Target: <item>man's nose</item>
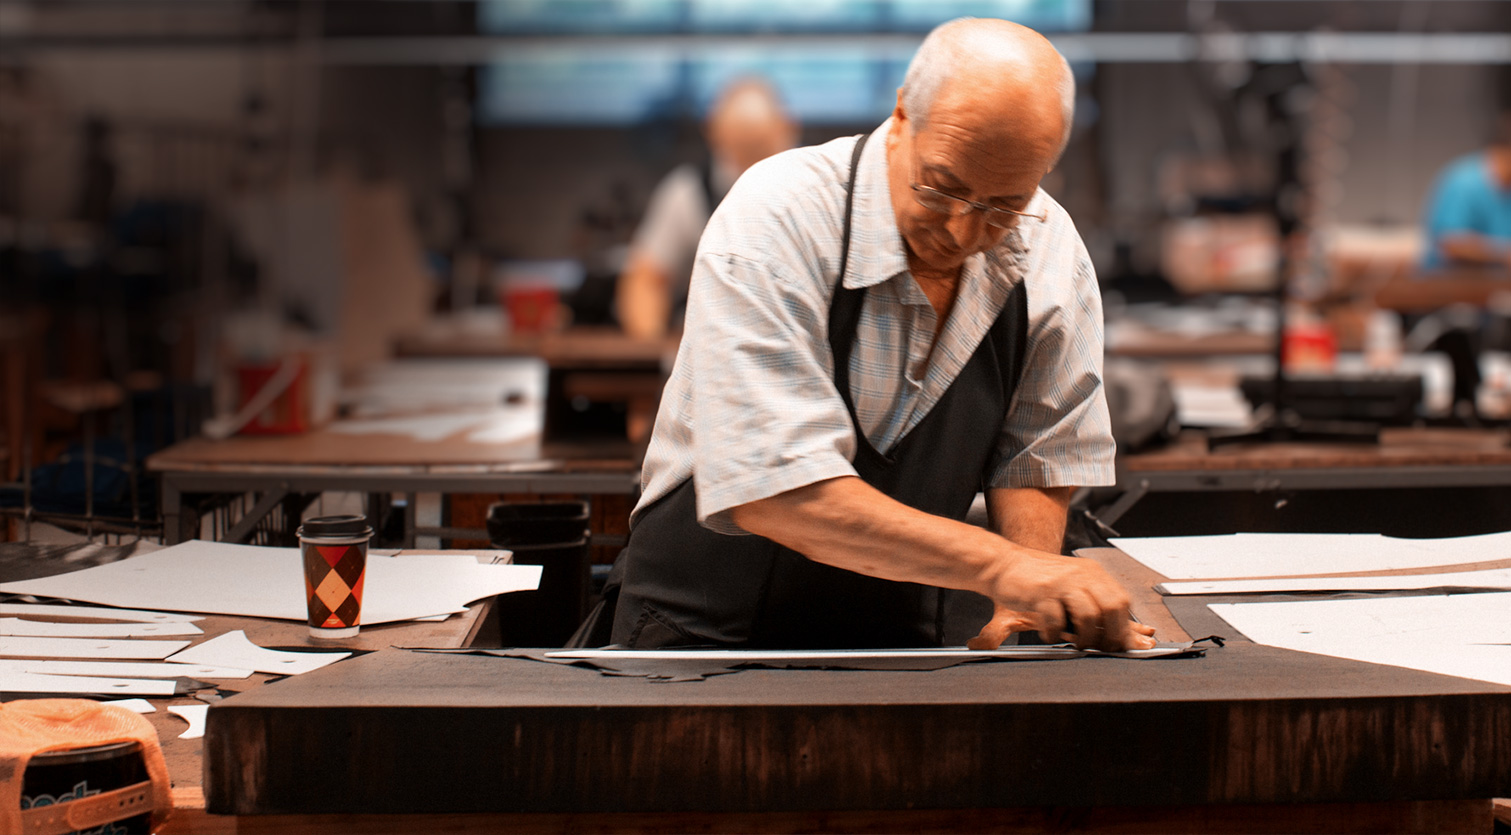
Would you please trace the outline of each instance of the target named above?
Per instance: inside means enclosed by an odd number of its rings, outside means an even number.
[[[964,213],[950,217],[946,225],[946,229],[956,246],[961,249],[968,249],[982,237],[989,228],[981,211],[974,208]]]

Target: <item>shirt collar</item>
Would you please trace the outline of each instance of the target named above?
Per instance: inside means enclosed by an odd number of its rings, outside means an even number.
[[[893,212],[887,166],[887,138],[893,122],[889,117],[871,134],[863,151],[856,171],[849,257],[844,285],[848,290],[874,286],[907,272],[908,268],[905,247]],[[977,281],[983,274],[998,276],[1007,283],[1015,283],[1021,258],[1026,251],[1020,231],[1015,228],[992,250],[972,256],[965,261],[962,280]],[[1030,205],[1040,202],[1038,195]]]
[[[889,118],[870,135],[862,152],[855,176],[849,261],[843,285],[851,290],[879,284],[907,270],[906,253],[892,207],[887,166],[887,138],[893,121]]]

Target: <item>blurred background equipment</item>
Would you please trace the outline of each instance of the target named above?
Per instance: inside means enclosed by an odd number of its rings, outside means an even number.
[[[1435,234],[1425,221],[1439,173],[1456,160],[1493,154],[1511,65],[1511,7],[1487,0],[1273,3],[1266,0],[854,0],[750,3],[725,0],[399,0],[56,3],[0,0],[0,355],[6,536],[33,540],[44,520],[87,536],[151,537],[202,534],[277,539],[310,506],[346,502],[382,521],[378,537],[486,543],[486,510],[506,492],[456,493],[461,478],[431,492],[283,496],[243,485],[185,494],[184,451],[274,449],[328,438],[425,467],[424,443],[472,444],[465,432],[445,441],[398,440],[344,432],[365,375],[397,359],[537,358],[546,366],[546,395],[508,420],[538,408],[541,430],[529,455],[485,444],[481,467],[533,468],[578,479],[584,467],[632,473],[677,347],[676,313],[694,231],[686,233],[645,330],[621,316],[646,252],[664,180],[694,185],[691,231],[749,158],[870,130],[890,113],[907,60],[928,28],[962,14],[1006,17],[1043,30],[1071,62],[1078,84],[1074,132],[1062,162],[1043,183],[1082,231],[1104,290],[1110,384],[1125,394],[1118,362],[1170,399],[1125,399],[1121,425],[1142,450],[1256,424],[1240,379],[1272,380],[1278,368],[1361,387],[1400,379],[1392,422],[1476,424],[1492,433],[1511,412],[1507,276],[1495,265],[1422,273]],[[628,501],[617,482],[590,502],[593,560],[611,560]],[[518,472],[508,473],[510,500],[540,499]],[[721,113],[743,113],[727,151]],[[1363,403],[1338,389],[1317,408]]]

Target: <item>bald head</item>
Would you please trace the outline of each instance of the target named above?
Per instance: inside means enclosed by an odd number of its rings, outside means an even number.
[[[724,89],[710,111],[706,126],[707,137],[715,156],[727,162],[738,173],[764,158],[793,146],[797,132],[796,125],[789,117],[776,92],[769,84],[760,79],[748,78],[735,81]]]
[[[926,37],[909,66],[898,100],[916,130],[924,127],[941,98],[966,104],[981,113],[983,124],[997,124],[1019,136],[1024,129],[1051,132],[1057,142],[1056,159],[1068,141],[1073,119],[1075,88],[1069,65],[1048,40],[1031,29],[1004,20],[963,18],[939,26]]]

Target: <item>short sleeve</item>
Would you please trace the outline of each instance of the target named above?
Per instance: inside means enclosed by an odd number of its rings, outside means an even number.
[[[695,290],[689,301],[687,338],[691,338],[693,389],[700,394],[692,403],[694,474],[700,522],[719,533],[745,533],[728,518],[735,507],[827,479],[854,474],[855,439],[847,411],[832,381],[832,356],[827,341],[827,297],[810,277],[793,275],[781,259],[762,260],[716,250],[719,237],[716,233],[697,257]]]

